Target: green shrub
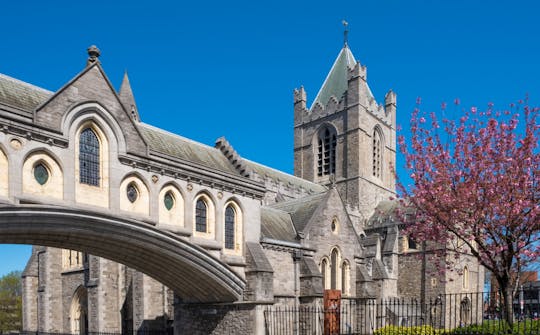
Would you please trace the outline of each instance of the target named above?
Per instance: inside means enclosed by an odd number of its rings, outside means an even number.
[[[374,331],[374,335],[436,335],[443,334],[443,331],[436,329],[429,325],[421,326],[404,327],[398,326],[388,325],[390,326],[385,326]]]

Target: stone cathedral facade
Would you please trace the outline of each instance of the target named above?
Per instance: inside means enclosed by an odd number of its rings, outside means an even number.
[[[174,329],[179,332],[197,329],[201,333],[218,333],[227,326],[239,334],[263,333],[262,315],[258,306],[308,304],[320,304],[324,289],[337,289],[344,297],[377,299],[482,291],[483,271],[472,259],[465,259],[459,271],[444,278],[434,277],[416,257],[423,250],[400,232],[400,227],[393,213],[395,204],[388,199],[395,193],[395,180],[390,168],[396,162],[396,94],[389,90],[381,104],[377,102],[368,85],[366,68],[357,61],[345,42],[318,93],[310,104],[303,87],[294,92],[294,139],[294,176],[243,158],[223,136],[211,147],[143,123],[145,110],[139,111],[126,75],[118,91],[114,89],[99,61],[99,49],[90,47],[87,66],[58,91],[52,92],[0,74],[0,169],[9,169],[9,176],[0,175],[0,198],[7,202],[41,203],[107,213],[153,225],[201,248],[236,272],[247,284],[240,304],[217,304],[211,309],[196,309],[188,297],[176,295],[156,279],[119,263],[93,255],[91,250],[63,249],[61,245],[35,246],[23,274],[23,310],[24,330],[61,333],[122,332]]]

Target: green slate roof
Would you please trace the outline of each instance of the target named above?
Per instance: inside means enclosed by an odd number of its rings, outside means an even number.
[[[166,131],[140,122],[139,129],[146,142],[149,146],[151,150],[177,158],[198,164],[202,166],[238,175],[239,173],[221,152],[217,149]]]
[[[272,179],[275,183],[279,183],[288,184],[292,186],[305,188],[304,189],[313,193],[318,193],[326,191],[328,189],[326,187],[295,176],[254,162],[243,158],[243,160],[247,167],[252,171],[264,178],[268,178]]]
[[[331,96],[337,97],[338,102],[347,90],[348,78],[348,69],[353,68],[357,63],[350,49],[345,45],[341,50],[316,97],[312,104],[310,109],[312,109],[318,101],[325,107]]]
[[[0,104],[2,104],[28,111],[32,111],[38,106],[49,98],[53,93],[53,92],[46,90],[2,74],[0,74]]]

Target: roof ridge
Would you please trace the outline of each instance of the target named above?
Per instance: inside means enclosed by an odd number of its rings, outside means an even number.
[[[276,172],[280,173],[297,180],[311,184],[314,186],[319,186],[325,187],[321,185],[303,178],[296,176],[293,174],[288,173],[269,166],[256,162],[246,158],[242,157],[243,160],[250,163],[269,169]]]
[[[2,73],[0,73],[0,77],[11,81],[15,83],[23,85],[28,87],[29,88],[49,94],[53,94],[55,92],[46,89],[29,83],[13,77],[7,75]]]
[[[140,122],[139,125],[143,126],[150,129],[160,132],[166,135],[172,136],[197,145],[214,150],[215,151],[220,152],[220,150],[212,146],[203,143],[172,132],[143,122]]]
[[[313,200],[319,197],[323,196],[327,194],[328,190],[325,191],[308,195],[303,197],[297,198],[292,199],[276,203],[267,206],[279,210],[279,207],[282,206],[294,204],[304,202],[307,200]]]

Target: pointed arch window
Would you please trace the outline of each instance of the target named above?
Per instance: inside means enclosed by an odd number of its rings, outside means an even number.
[[[207,232],[207,225],[208,211],[207,209],[208,207],[206,203],[203,199],[198,199],[196,203],[196,209],[195,207],[196,212],[195,215],[196,231],[199,232]]]
[[[337,249],[333,249],[331,255],[331,265],[330,288],[333,289],[339,289],[338,286],[338,280],[339,260],[339,252]]]
[[[326,128],[319,134],[318,141],[318,151],[317,155],[318,163],[318,171],[317,169],[318,176],[323,176],[327,175],[334,174],[336,169],[336,147],[337,141],[336,134],[328,129],[330,128]]]
[[[235,247],[235,236],[236,216],[236,212],[232,206],[233,205],[228,205],[225,211],[225,248],[228,249],[234,249]]]
[[[373,134],[373,149],[372,147],[373,153],[373,176],[380,179],[382,174],[382,153],[383,143],[382,136],[379,129],[375,127]]]
[[[81,132],[79,140],[79,161],[80,183],[96,186],[100,186],[100,146],[98,138],[94,131],[90,128],[86,128]]]
[[[321,262],[321,268],[322,280],[322,284],[323,290],[328,288],[329,284],[328,271],[328,260],[325,258],[323,258]]]
[[[341,269],[342,273],[341,274],[341,281],[342,295],[346,295],[345,296],[349,294],[349,287],[350,267],[348,262],[347,261],[343,261]]]
[[[463,270],[462,287],[465,291],[466,290],[469,288],[469,270],[467,266],[465,266]]]

